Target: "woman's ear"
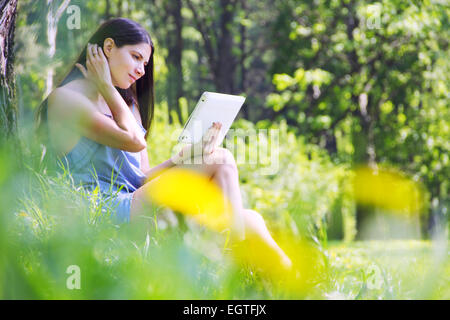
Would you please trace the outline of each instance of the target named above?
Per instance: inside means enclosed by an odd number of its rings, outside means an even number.
[[[104,53],[107,58],[109,58],[111,54],[112,49],[115,47],[115,43],[113,39],[111,38],[107,38],[104,40],[103,49]]]

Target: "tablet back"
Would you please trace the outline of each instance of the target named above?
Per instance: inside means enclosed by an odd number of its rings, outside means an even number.
[[[213,122],[220,122],[222,126],[216,145],[217,146],[221,145],[227,133],[245,100],[245,97],[234,95],[223,94],[210,92],[204,92],[200,98],[194,110],[191,114],[178,140],[185,143],[196,143],[200,141],[206,131],[211,127]]]

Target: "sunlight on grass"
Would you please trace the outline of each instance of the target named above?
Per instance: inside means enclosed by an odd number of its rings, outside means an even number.
[[[326,200],[313,196],[329,189],[317,189],[307,194],[307,185],[316,186],[318,180],[328,186],[330,181],[320,177],[309,179],[300,198],[292,195],[294,203],[301,203],[303,207],[288,206],[283,216],[289,217],[285,224],[277,224],[279,202],[268,202],[268,206],[274,213],[274,218],[264,211],[264,216],[277,242],[294,263],[290,270],[278,263],[279,257],[259,240],[250,236],[238,245],[231,241],[227,243],[222,232],[230,227],[231,213],[226,210],[226,201],[219,187],[205,176],[186,169],[168,170],[160,176],[158,182],[149,188],[148,199],[161,206],[170,208],[189,220],[188,228],[152,229],[153,216],[147,216],[142,224],[116,225],[110,218],[113,209],[99,193],[90,193],[73,183],[68,171],[56,177],[30,169],[16,168],[14,157],[0,153],[0,186],[4,192],[0,196],[3,205],[0,218],[0,297],[15,299],[281,299],[425,299],[450,298],[450,269],[448,249],[444,240],[439,248],[433,241],[395,241],[332,243],[321,241],[315,223],[305,223],[304,229],[300,228],[305,220],[296,220],[302,214],[313,216],[315,208]],[[380,170],[377,175],[367,169],[356,172],[355,189],[358,201],[391,212],[402,212],[398,217],[402,221],[420,207],[415,198],[422,196],[420,187],[400,174],[393,174]],[[70,264],[80,266],[82,277],[80,290],[67,290],[67,268]],[[276,194],[264,183],[264,193],[261,197],[273,200]],[[286,181],[291,181],[292,172],[285,173]],[[325,222],[325,215],[330,209],[326,206],[321,222]],[[307,201],[312,201],[308,212]]]
[[[331,244],[329,249],[330,261],[329,298],[346,299],[449,299],[450,259],[447,250],[436,255],[434,242],[429,241],[407,240],[390,240],[386,241],[365,241],[346,244],[335,242]],[[374,268],[379,272],[371,272]]]

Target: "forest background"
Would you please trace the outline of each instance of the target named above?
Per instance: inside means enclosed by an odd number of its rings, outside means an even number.
[[[332,0],[299,1],[291,0],[165,0],[143,1],[87,0],[41,1],[1,1],[2,10],[15,3],[16,18],[10,56],[6,77],[2,75],[2,138],[18,139],[23,158],[31,157],[33,170],[42,174],[36,161],[35,150],[29,131],[36,108],[67,72],[89,37],[102,21],[114,17],[125,17],[138,21],[149,31],[155,43],[156,117],[148,142],[150,165],[156,165],[169,158],[177,136],[204,90],[247,96],[246,102],[233,127],[243,134],[236,139],[236,151],[245,150],[247,160],[250,156],[248,132],[276,130],[278,134],[278,170],[267,175],[260,170],[271,163],[262,156],[257,164],[244,161],[238,165],[246,205],[262,213],[275,233],[286,233],[311,239],[330,259],[335,254],[347,254],[360,245],[356,240],[384,240],[391,246],[393,239],[407,239],[401,250],[430,250],[435,235],[448,239],[450,119],[449,102],[449,5],[444,1],[384,0],[380,1]],[[14,203],[9,207],[19,218],[29,219],[38,237],[43,237],[39,228],[51,229],[53,218],[41,195],[32,195],[19,210]],[[340,280],[323,291],[321,296],[337,291],[345,297],[389,297],[386,290],[371,295],[362,290],[365,276],[349,282],[337,276]],[[4,169],[2,186],[17,178],[16,161],[3,153],[0,168]],[[447,285],[435,291],[419,291],[426,297],[448,297],[449,289]],[[258,139],[258,145],[270,146],[275,142],[263,137]],[[416,297],[422,295],[400,290],[398,297]],[[47,218],[36,218],[36,208]],[[40,188],[48,191],[53,188],[44,183]],[[384,242],[376,244],[375,248],[387,246]],[[445,272],[448,281],[448,253]],[[7,192],[2,199],[11,199]],[[336,241],[332,250],[330,240]]]

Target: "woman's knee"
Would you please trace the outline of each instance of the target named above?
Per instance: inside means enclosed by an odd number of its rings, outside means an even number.
[[[238,171],[237,167],[236,162],[233,155],[228,149],[222,148],[218,148],[215,152],[214,161],[217,171],[228,174],[237,174]]]
[[[236,167],[237,166],[236,163],[233,153],[229,150],[225,148],[217,148],[217,150],[216,151],[220,153],[221,164],[225,164]]]
[[[264,219],[261,214],[253,210],[249,209],[244,209],[243,211],[244,215],[244,219],[246,230],[246,232],[255,233],[259,233],[262,229],[266,228],[265,222]]]
[[[203,159],[205,164],[212,165],[227,165],[236,166],[236,163],[233,154],[227,149],[220,147],[215,149],[213,153],[204,156]]]
[[[238,171],[236,163],[233,154],[227,149],[219,147],[215,149],[213,153],[209,155],[199,156],[193,159],[192,163],[188,164],[177,165],[178,168],[185,168],[194,170],[205,174],[210,177],[214,177],[217,179],[235,179],[238,175]]]
[[[220,165],[216,165],[216,170],[215,168],[214,176],[219,179],[224,179],[228,180],[233,179],[238,179],[238,173],[237,169],[234,165],[230,164],[218,164]]]

